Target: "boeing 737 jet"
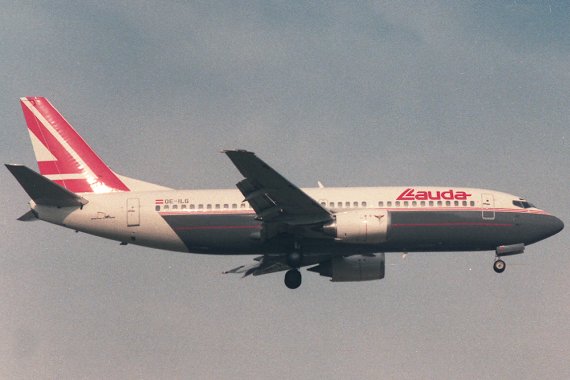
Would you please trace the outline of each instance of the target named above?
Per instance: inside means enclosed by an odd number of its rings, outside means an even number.
[[[338,281],[365,281],[385,278],[385,252],[495,251],[494,269],[498,274],[505,270],[504,256],[524,253],[526,246],[551,236],[564,229],[562,221],[517,196],[497,191],[473,188],[412,186],[398,187],[357,187],[343,188],[323,187],[300,189],[251,152],[243,150],[223,151],[244,177],[234,190],[176,190],[119,175],[109,168],[50,103],[45,97],[21,97],[21,104],[40,173],[22,165],[6,164],[8,168],[31,198],[29,211],[18,219],[25,221],[38,219],[75,230],[118,241],[123,245],[132,244],[168,250],[202,254],[229,255],[256,255],[254,262],[225,272],[256,276],[285,270],[285,285],[293,290],[301,285],[301,267]]]

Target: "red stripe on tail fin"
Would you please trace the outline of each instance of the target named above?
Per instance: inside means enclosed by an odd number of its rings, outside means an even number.
[[[100,193],[116,191],[129,191],[129,189],[118,177],[98,156],[46,98],[40,97],[26,97],[20,99],[23,111],[39,168],[41,174],[73,192],[91,192]]]

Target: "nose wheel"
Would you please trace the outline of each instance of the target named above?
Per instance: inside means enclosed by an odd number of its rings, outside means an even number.
[[[292,269],[286,272],[284,281],[286,286],[290,289],[294,289],[298,288],[301,284],[302,280],[301,272],[297,269]]]
[[[505,271],[506,267],[506,265],[504,261],[500,259],[498,259],[494,262],[493,267],[494,271],[497,273],[501,273]]]

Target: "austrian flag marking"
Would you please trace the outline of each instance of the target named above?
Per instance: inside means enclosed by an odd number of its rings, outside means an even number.
[[[164,203],[164,199],[156,199],[155,201],[155,205],[163,205]]]
[[[466,200],[473,195],[469,194],[464,191],[458,191],[451,189],[444,191],[424,191],[422,190],[418,191],[412,188],[408,188],[400,194],[397,200]]]

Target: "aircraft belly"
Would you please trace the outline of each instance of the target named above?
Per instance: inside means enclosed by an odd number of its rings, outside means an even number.
[[[509,212],[496,212],[493,220],[483,220],[481,211],[392,211],[387,242],[373,245],[361,245],[347,244],[329,239],[307,239],[303,241],[304,254],[328,254],[337,255],[363,253],[385,252],[494,250],[499,245],[523,243],[528,244],[538,240],[532,237],[531,226],[536,225],[536,218],[544,218],[544,215],[525,214]],[[184,243],[190,252],[216,254],[244,254],[283,253],[288,250],[286,242],[274,241],[263,244],[258,237],[262,224],[255,220],[251,214],[223,215],[185,214],[161,215],[167,223]]]
[[[225,254],[256,253],[259,249],[261,244],[257,236],[261,228],[261,223],[255,220],[252,214],[222,215],[210,214],[206,215],[202,214],[186,214],[168,215],[161,215],[164,219],[184,243],[190,252],[198,253]]]
[[[519,243],[526,240],[522,230],[515,224],[514,213],[506,213],[497,212],[493,220],[483,220],[481,211],[443,211],[409,212],[392,212],[392,223],[386,248],[390,250],[407,251],[439,251],[494,250],[498,245]]]

